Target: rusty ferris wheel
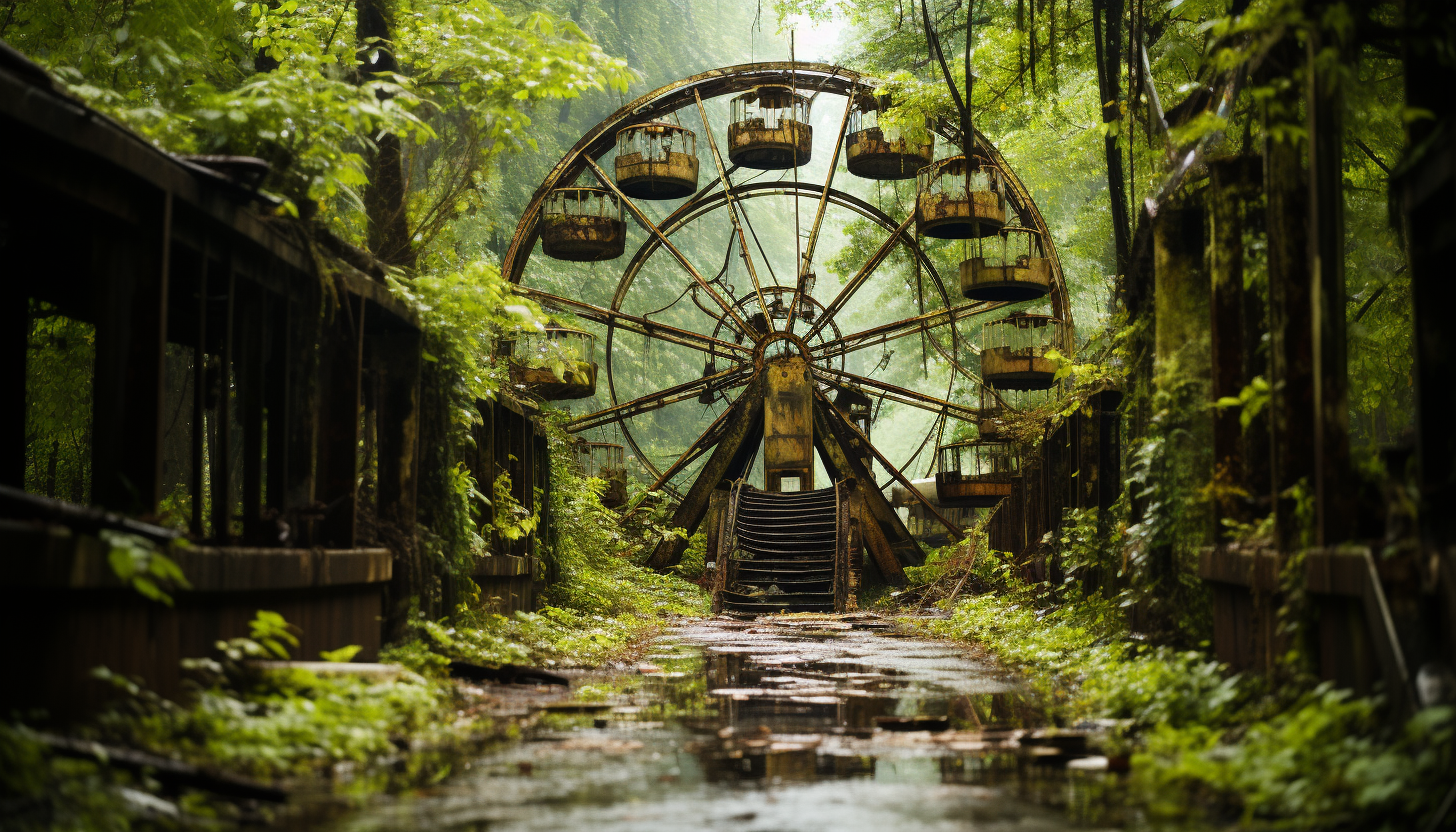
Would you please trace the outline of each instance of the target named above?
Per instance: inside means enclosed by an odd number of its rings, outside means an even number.
[[[997,411],[1015,404],[1008,391],[1047,389],[1054,381],[1046,350],[1071,344],[1071,309],[1057,254],[1039,210],[998,151],[978,132],[966,152],[936,158],[935,146],[963,147],[958,126],[940,121],[928,136],[900,132],[878,121],[888,101],[875,95],[871,80],[839,67],[798,61],[734,66],[696,75],[641,96],[586,133],[547,175],[524,212],[505,256],[503,272],[521,294],[602,328],[605,405],[573,419],[568,428],[580,433],[612,425],[648,476],[677,502],[673,523],[694,531],[707,517],[716,535],[768,563],[845,544],[846,522],[818,544],[790,527],[811,527],[853,502],[867,563],[893,584],[901,566],[919,562],[919,549],[874,480],[875,461],[956,536],[961,531],[914,488],[901,469],[910,463],[891,461],[870,441],[875,399],[923,409],[935,415],[925,439],[941,461],[969,459],[969,471],[939,471],[940,507],[988,505],[996,495]],[[516,342],[512,378],[540,399],[580,399],[598,394],[597,334],[559,325]],[[876,230],[881,242],[839,286],[819,278],[826,234],[852,223]],[[912,316],[892,317],[892,303],[855,301],[897,251],[927,289]],[[945,378],[943,397],[883,380],[894,368],[886,344],[918,335]],[[835,183],[841,161],[851,178],[916,181],[915,208],[899,220]],[[599,283],[603,262],[625,262],[613,287],[562,292],[560,280],[538,279],[531,263],[542,258],[576,264]],[[665,453],[644,441],[673,407],[695,407],[693,438]],[[817,589],[827,575],[842,610],[845,577],[792,561],[789,575],[769,569],[762,580]],[[948,286],[922,243],[927,238],[965,241],[958,285]],[[764,216],[774,202],[792,201],[793,245],[765,243]],[[694,263],[684,249],[701,252],[701,236],[715,218],[728,240],[722,263]],[[645,368],[641,350],[624,347],[635,336],[647,347],[679,353],[679,375]],[[934,449],[948,419],[978,424],[977,441]],[[829,143],[816,136],[809,112],[829,105],[838,130]],[[652,554],[653,566],[675,563],[686,543],[673,540]],[[1004,313],[1009,303],[1047,299],[1051,314]],[[815,491],[813,458],[816,450],[835,486]],[[764,479],[761,491],[743,482],[761,447]],[[828,157],[823,182],[800,176],[812,160]],[[957,381],[976,390],[974,405],[950,400]],[[823,598],[798,592],[799,608],[819,608]],[[727,97],[727,131],[715,133],[713,111],[721,114]],[[764,529],[748,528],[755,504],[762,507]],[[872,368],[858,358],[877,346],[882,354]],[[736,252],[741,291],[727,273]],[[720,590],[736,588],[720,568]],[[678,299],[657,309],[665,289]]]

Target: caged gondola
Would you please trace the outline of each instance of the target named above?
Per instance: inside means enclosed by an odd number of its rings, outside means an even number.
[[[622,255],[625,247],[626,231],[622,204],[617,195],[606,189],[583,187],[556,188],[547,197],[541,208],[541,239],[543,254],[554,259],[575,262],[595,262],[614,259]]]
[[[811,160],[813,131],[810,122],[810,100],[787,85],[763,85],[736,97],[730,103],[730,123],[728,129],[728,155],[731,163],[740,167],[758,170],[784,170],[807,164]]]
[[[618,131],[616,138],[615,177],[618,188],[629,198],[655,200],[678,199],[690,196],[697,190],[699,162],[696,152],[696,136],[691,130],[665,122],[647,122],[626,127]]]
[[[1005,182],[1000,170],[992,160],[976,152],[969,156],[954,156],[939,160],[921,169],[917,174],[917,192],[915,222],[918,235],[941,239],[973,239],[997,234],[1007,223],[1008,205]]]
[[[927,129],[917,135],[898,126],[880,123],[882,114],[889,105],[889,97],[885,95],[875,96],[863,95],[856,98],[850,112],[845,148],[846,167],[850,173],[863,178],[878,180],[901,180],[914,178],[919,170],[931,164],[933,160],[934,146],[933,134]]]
[[[937,448],[937,470],[935,478],[936,500],[941,505],[957,507],[990,508],[1013,494],[1020,477],[1020,458],[1016,447],[1013,443],[978,439],[953,443]]]
[[[976,239],[975,255],[960,264],[960,285],[963,297],[973,301],[1016,302],[1039,299],[1049,294],[1052,286],[1052,262],[1046,257],[1041,232],[1021,226],[1006,226],[997,235]]]
[[[1054,386],[1060,362],[1053,353],[1062,351],[1062,322],[1051,316],[1018,312],[1007,317],[985,323],[982,328],[981,351],[981,376],[984,381],[999,390],[1044,390]]]
[[[579,459],[584,475],[602,480],[606,486],[601,496],[601,504],[607,508],[618,508],[626,504],[628,498],[627,491],[627,469],[625,449],[621,444],[608,442],[582,441],[578,447]]]
[[[523,333],[512,342],[509,371],[512,384],[537,398],[550,401],[588,398],[595,394],[598,366],[595,360],[595,336],[583,331],[556,325],[548,325],[543,330]]]

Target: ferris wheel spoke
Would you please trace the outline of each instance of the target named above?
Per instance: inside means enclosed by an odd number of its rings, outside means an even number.
[[[678,458],[673,464],[663,471],[656,481],[649,487],[649,491],[658,490],[667,485],[670,480],[720,441],[725,431],[728,416],[732,411],[731,403],[688,448]]]
[[[889,255],[897,244],[911,241],[905,234],[914,221],[913,213],[894,230],[871,257],[846,284],[826,308],[818,320],[803,337],[806,341],[823,329],[848,302],[867,279],[873,274]]]
[[[870,328],[815,345],[812,350],[817,358],[828,359],[916,334],[927,333],[944,326],[955,324],[1005,306],[1006,302],[984,302],[965,306],[937,310],[891,323]]]
[[[836,172],[857,89],[853,87],[847,99],[844,112],[834,144],[826,180],[817,205],[815,216],[805,248],[796,269],[795,289],[786,326],[787,331],[792,331],[797,315],[800,296],[805,290],[805,278],[810,270],[825,214],[832,185]]]
[[[706,388],[711,387],[718,390],[732,389],[748,382],[740,377],[748,375],[751,367],[736,366],[722,372],[666,388],[574,419],[567,426],[567,431],[573,433],[617,422],[697,396]]]
[[[725,167],[710,123],[700,95],[695,89],[694,96],[718,175],[724,186],[723,190],[729,211],[729,216],[738,238],[745,265],[754,286],[765,322],[770,331],[776,331],[763,291],[761,283],[748,248],[747,241],[739,215],[739,207],[734,197],[731,178]]]
[[[840,424],[860,440],[863,445],[890,475],[901,485],[907,489],[908,493],[936,517],[956,540],[964,539],[964,533],[961,528],[944,517],[936,507],[920,493],[901,471],[893,466],[889,461],[854,424],[844,417],[839,416]],[[820,404],[828,410],[834,409],[822,392],[816,389],[813,394]]]
[[[701,289],[705,291],[745,334],[751,332],[750,327],[720,295],[658,226],[649,219],[639,206],[622,192],[612,177],[608,176],[590,156],[584,156],[583,160],[592,170],[600,182],[617,196],[643,228],[656,237],[660,242],[689,274]]]
[[[915,461],[934,435],[937,449],[942,443],[944,428],[947,418],[943,412],[935,420],[921,445],[907,461],[904,467],[908,469]],[[936,452],[931,452],[925,476],[929,477],[934,469]]]
[[[945,413],[953,417],[967,421],[976,421],[979,417],[980,411],[976,408],[971,408],[884,382],[870,377],[835,369],[815,366],[812,371],[818,377],[833,384],[843,381],[850,381],[863,387],[872,388],[882,393],[886,399],[936,413]]]
[[[621,312],[600,307],[580,301],[559,296],[530,287],[516,286],[513,290],[518,294],[546,305],[569,311],[586,320],[623,329],[632,332],[693,349],[710,353],[735,352],[746,355],[751,354],[751,349],[739,344]]]
[[[946,412],[942,411],[932,420],[931,425],[924,438],[917,448],[907,459],[905,463],[901,468],[902,471],[911,470],[912,466],[929,443],[931,438],[937,435],[938,431],[942,433],[947,417]],[[954,385],[954,375],[952,374],[948,380],[945,398],[949,402]],[[932,466],[936,454],[933,450],[930,455]],[[936,448],[940,443],[939,438],[936,439]]]

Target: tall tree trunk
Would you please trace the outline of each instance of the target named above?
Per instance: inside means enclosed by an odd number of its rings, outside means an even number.
[[[1094,0],[1093,19],[1100,95],[1102,100],[1104,124],[1121,124],[1121,73],[1123,0]],[[1109,196],[1111,205],[1117,273],[1127,276],[1130,263],[1130,233],[1125,175],[1118,137],[1119,130],[1109,129],[1105,144]]]
[[[1055,0],[1050,0],[1049,9],[1047,49],[1049,64],[1051,88],[1054,95],[1059,89],[1058,75],[1058,65],[1057,32],[1058,28],[1057,7]]]
[[[1033,96],[1038,94],[1037,64],[1039,59],[1036,26],[1037,0],[1030,0],[1029,5],[1028,33],[1029,39],[1029,67]]]
[[[396,134],[384,133],[376,140],[376,148],[370,163],[370,182],[364,193],[370,251],[382,262],[413,269],[416,255],[410,243],[406,209],[406,182],[402,142]],[[399,68],[393,49],[391,10],[387,0],[356,0],[356,38],[362,64],[360,70],[362,79],[397,73]]]
[[[1026,41],[1018,36],[1017,45],[1018,69],[1018,80],[1024,95],[1025,85],[1025,76],[1027,71],[1026,62]],[[1016,17],[1016,26],[1018,34],[1025,34],[1025,8],[1026,0],[1017,0]]]

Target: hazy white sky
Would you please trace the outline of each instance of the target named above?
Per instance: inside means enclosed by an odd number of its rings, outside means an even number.
[[[787,38],[791,29],[795,32],[796,57],[802,61],[833,62],[839,49],[841,37],[845,33],[846,23],[837,16],[829,22],[816,22],[803,15],[793,15],[786,18],[780,31],[782,37]],[[787,54],[781,59],[787,59]]]
[[[796,33],[796,46],[799,60],[824,61],[831,61],[834,56],[845,28],[845,22],[837,17],[829,22],[815,22],[802,15],[795,15],[785,20],[784,29],[793,29]]]

